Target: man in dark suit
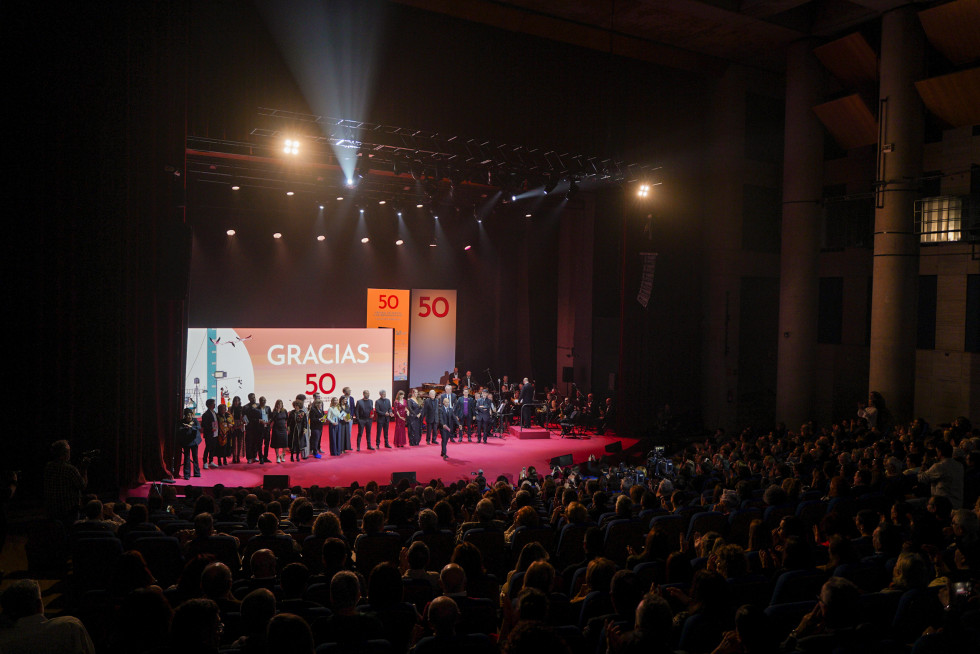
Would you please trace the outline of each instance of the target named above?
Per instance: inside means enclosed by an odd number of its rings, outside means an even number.
[[[178,427],[178,456],[174,471],[175,475],[180,474],[181,460],[183,464],[183,478],[188,481],[191,476],[191,466],[195,477],[200,477],[200,471],[197,453],[198,446],[201,442],[201,436],[198,423],[194,416],[194,409],[188,408],[184,410],[182,423]]]
[[[471,393],[476,391],[477,385],[475,381],[472,376],[472,372],[468,370],[465,375],[465,377],[462,382],[464,388],[470,388]]]
[[[442,437],[441,444],[441,454],[444,459],[448,459],[447,448],[448,441],[451,440],[453,432],[458,425],[458,421],[454,412],[450,405],[450,401],[448,397],[444,397],[438,411],[436,421]]]
[[[445,399],[449,398],[449,406],[451,411],[455,414],[456,410],[456,405],[459,398],[453,391],[453,384],[447,384],[444,388],[444,392],[437,397],[437,407],[442,406]],[[453,432],[453,438],[456,434],[456,430],[454,427]]]
[[[376,448],[380,448],[382,433],[383,431],[384,447],[390,449],[388,434],[390,421],[394,416],[391,406],[391,401],[387,399],[385,390],[379,390],[380,397],[375,403],[376,441]]]
[[[533,409],[523,409],[529,403],[533,403],[535,396],[535,387],[525,376],[520,393],[521,417],[522,427],[527,428],[531,426],[531,417],[533,414]]]
[[[357,401],[354,414],[358,424],[357,439],[357,449],[359,452],[362,435],[366,432],[366,444],[368,450],[374,450],[370,443],[371,435],[372,415],[373,403],[370,399],[370,394],[368,390],[364,390],[362,399]]]
[[[249,402],[244,409],[244,414],[246,422],[245,433],[245,444],[246,462],[251,463],[259,461],[263,435],[263,430],[268,431],[268,417],[256,401],[254,393],[249,393],[248,398]],[[265,419],[266,425],[262,424]]]
[[[437,429],[436,422],[438,406],[436,399],[436,394],[434,390],[430,390],[423,404],[423,415],[426,425],[426,444],[433,444],[437,443]]]
[[[204,439],[205,449],[203,459],[203,468],[208,469],[211,465],[218,466],[218,464],[211,464],[212,459],[217,456],[218,438],[218,429],[217,416],[215,410],[215,399],[209,398],[206,402],[206,410],[203,414],[201,420],[201,431]]]
[[[459,439],[462,442],[462,434],[465,433],[467,438],[467,442],[472,442],[471,437],[474,421],[476,404],[474,398],[470,397],[470,389],[464,386],[462,397],[458,399],[455,409],[456,417],[461,427]]]
[[[488,436],[491,430],[492,420],[492,400],[488,397],[488,393],[485,389],[475,401],[475,417],[477,428],[477,442],[487,443]]]

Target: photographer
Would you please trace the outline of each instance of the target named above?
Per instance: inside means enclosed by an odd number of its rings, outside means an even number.
[[[87,484],[88,458],[83,458],[77,468],[70,463],[71,451],[69,442],[65,440],[58,440],[51,445],[52,459],[45,466],[43,477],[43,496],[45,509],[50,519],[62,522],[68,529],[78,518],[81,493]]]

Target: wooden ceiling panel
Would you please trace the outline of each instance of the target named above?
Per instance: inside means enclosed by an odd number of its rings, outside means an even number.
[[[958,127],[980,124],[980,67],[957,72],[916,82],[916,87],[927,108],[951,126]]]
[[[876,143],[878,130],[876,119],[861,96],[855,93],[849,96],[825,103],[814,107],[814,112],[842,148],[849,150],[855,148]]]
[[[964,65],[980,60],[980,0],[957,0],[919,12],[919,19],[930,42],[952,62],[958,65]]]
[[[847,88],[853,89],[862,88],[876,81],[878,73],[878,65],[877,56],[862,34],[856,32],[849,35],[823,45],[814,49],[814,53],[828,71]]]

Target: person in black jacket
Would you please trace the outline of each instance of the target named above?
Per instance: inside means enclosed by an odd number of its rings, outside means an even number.
[[[177,426],[177,444],[179,451],[174,473],[178,475],[183,460],[183,479],[190,480],[192,464],[194,477],[200,477],[200,471],[197,453],[198,446],[201,442],[201,434],[199,425],[195,418],[193,408],[184,409],[182,422]],[[215,400],[208,400],[212,407]]]

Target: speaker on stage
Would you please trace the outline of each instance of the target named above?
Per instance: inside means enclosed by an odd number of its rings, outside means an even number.
[[[273,490],[277,489],[282,490],[290,488],[289,475],[263,475],[263,484],[262,486],[264,490]]]
[[[416,471],[408,471],[406,472],[393,472],[391,478],[391,484],[395,485],[403,479],[407,479],[411,484],[417,483],[416,475]]]
[[[573,456],[570,452],[570,454],[563,455],[552,458],[549,464],[552,469],[556,466],[563,468],[567,466],[571,466],[573,462]]]
[[[605,445],[605,451],[610,454],[622,452],[623,449],[621,440],[610,444]]]

